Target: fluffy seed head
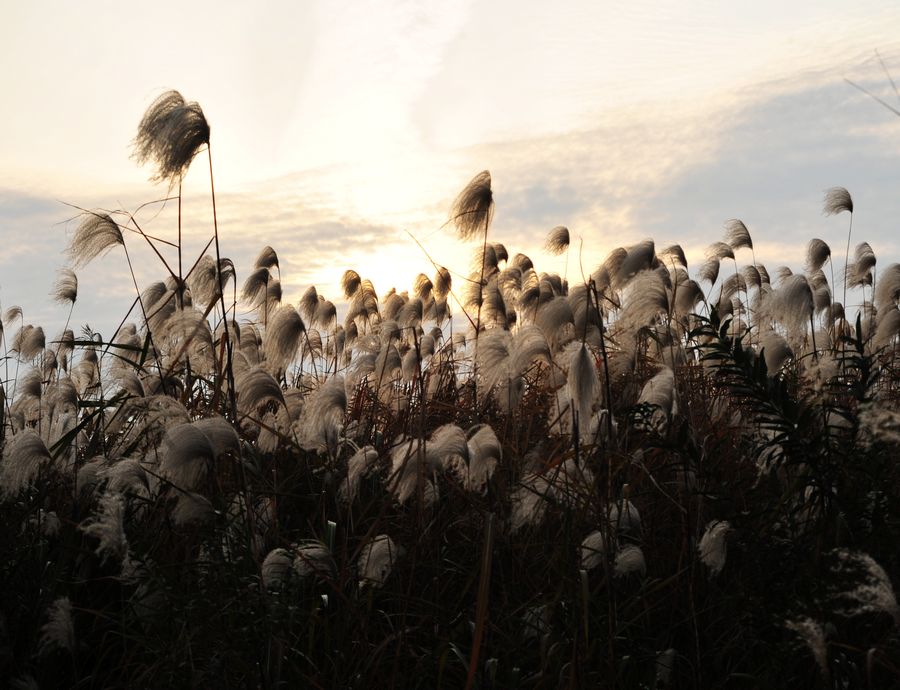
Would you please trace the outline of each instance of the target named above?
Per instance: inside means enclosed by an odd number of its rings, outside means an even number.
[[[487,230],[490,224],[493,213],[494,205],[490,172],[485,170],[475,176],[458,195],[453,204],[450,211],[450,219],[455,225],[461,239],[468,240]]]
[[[448,269],[444,267],[438,267],[433,283],[433,289],[434,293],[437,298],[446,298],[452,286],[452,277]]]
[[[42,465],[46,465],[50,460],[50,455],[43,441],[36,431],[32,429],[26,429],[7,439],[0,468],[0,488],[5,496],[14,496],[36,478]]]
[[[825,191],[823,206],[824,213],[827,215],[834,215],[846,211],[853,213],[853,202],[850,193],[844,187],[832,187]]]
[[[720,260],[715,257],[711,257],[702,264],[698,270],[698,274],[701,280],[708,281],[711,285],[717,281],[720,268]]]
[[[568,247],[570,243],[570,234],[568,228],[564,226],[557,226],[549,232],[545,245],[545,249],[549,254],[556,255],[562,254]]]
[[[587,536],[582,542],[580,552],[581,567],[586,570],[589,571],[601,565],[605,556],[606,547],[605,540],[602,531],[596,530]]]
[[[381,587],[389,576],[397,559],[404,553],[402,547],[398,547],[392,539],[387,534],[380,534],[365,545],[360,552],[358,564],[361,586],[369,585],[375,587]]]
[[[715,258],[721,261],[723,259],[734,259],[735,257],[733,248],[728,244],[724,242],[715,242],[706,247],[706,254],[709,259]]]
[[[567,380],[567,393],[577,415],[576,420],[583,434],[588,427],[592,406],[600,390],[600,384],[594,357],[585,344],[581,344],[573,351],[569,366]]]
[[[281,371],[286,368],[296,355],[299,348],[302,336],[305,331],[305,326],[298,312],[290,305],[286,305],[279,308],[272,316],[265,335],[265,354],[271,368],[275,371]]]
[[[198,488],[208,473],[214,454],[209,440],[202,430],[192,424],[188,423],[171,427],[167,431],[164,439],[160,474],[178,488],[188,490]]]
[[[727,553],[726,537],[731,529],[730,523],[726,521],[712,521],[707,526],[703,536],[699,542],[698,549],[701,561],[710,569],[710,575],[715,576],[721,571],[725,564]]]
[[[78,284],[77,277],[74,271],[68,268],[61,268],[51,294],[54,301],[64,304],[74,304],[77,298]]]
[[[620,549],[615,558],[614,571],[616,577],[624,577],[633,575],[643,578],[646,574],[646,564],[643,552],[641,548],[632,544],[627,544]]]
[[[686,257],[682,247],[678,243],[667,247],[660,251],[659,254],[660,258],[665,258],[679,266],[686,268],[689,266],[688,265]]]
[[[274,249],[270,246],[265,246],[257,257],[254,264],[256,268],[265,268],[269,269],[273,267],[279,268],[279,262],[278,257]]]
[[[294,559],[290,552],[283,548],[276,548],[268,553],[261,566],[261,576],[263,585],[266,589],[275,590],[282,588],[289,579]]]
[[[89,536],[97,539],[99,543],[95,551],[105,563],[111,557],[119,561],[125,556],[128,544],[124,529],[124,519],[125,507],[123,498],[120,494],[106,491],[100,499],[99,512],[81,524],[78,528]]]
[[[39,655],[43,657],[56,649],[72,652],[75,648],[75,632],[72,617],[72,604],[68,597],[60,597],[48,608],[47,621],[41,628],[41,634],[39,646]]]
[[[745,224],[740,219],[731,219],[725,222],[725,242],[735,251],[741,248],[748,248],[753,249],[753,243],[749,232]]]
[[[836,552],[838,563],[835,570],[858,578],[860,582],[853,589],[839,593],[834,597],[842,606],[842,612],[850,616],[868,612],[880,612],[889,614],[900,624],[900,610],[890,578],[882,567],[869,554],[841,549]]]
[[[178,91],[172,90],[162,94],[149,106],[140,123],[134,142],[134,157],[140,165],[150,161],[156,168],[154,180],[166,180],[173,184],[183,175],[201,146],[210,144],[210,129],[202,110],[196,102],[187,102]]]
[[[85,265],[94,259],[102,255],[117,245],[124,245],[123,236],[118,225],[109,214],[98,212],[87,212],[76,229],[68,245],[67,252],[72,261],[75,268]]]

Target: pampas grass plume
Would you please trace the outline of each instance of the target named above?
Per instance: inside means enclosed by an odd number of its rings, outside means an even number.
[[[134,141],[134,156],[140,165],[149,162],[156,166],[154,180],[167,180],[172,184],[182,177],[199,149],[210,142],[210,128],[201,108],[196,102],[187,102],[178,91],[170,90],[160,95],[147,109],[138,127],[138,131]]]
[[[746,248],[753,249],[753,244],[751,236],[744,222],[738,219],[731,219],[725,222],[725,242],[735,251],[741,248]]]
[[[831,251],[829,245],[819,238],[812,238],[807,245],[806,270],[810,273],[820,270],[822,267],[831,256]]]
[[[31,483],[37,477],[42,464],[50,463],[50,455],[44,442],[34,429],[26,429],[7,439],[3,452],[2,465],[0,469],[0,488],[5,496],[13,496]]]
[[[75,632],[72,617],[72,605],[70,599],[64,596],[56,599],[48,610],[47,621],[41,628],[41,635],[39,645],[39,656],[44,657],[56,649],[73,652],[75,648]]]
[[[486,231],[490,224],[493,213],[494,203],[491,185],[492,180],[489,171],[485,170],[475,176],[460,193],[454,201],[450,211],[450,220],[455,224],[460,238],[464,240],[470,240],[478,234]]]
[[[120,229],[118,225],[109,214],[98,212],[87,212],[75,231],[68,245],[67,252],[75,268],[83,266],[118,245],[124,245],[124,240]]]
[[[377,588],[382,586],[390,575],[397,559],[403,555],[404,550],[395,544],[391,537],[385,534],[380,534],[364,545],[360,552],[358,563],[359,565],[360,587],[368,585]]]
[[[566,251],[570,243],[570,234],[568,228],[564,226],[557,226],[549,232],[545,245],[545,250],[552,255],[559,255]]]
[[[61,268],[50,296],[57,302],[64,304],[73,304],[76,302],[78,290],[78,282],[76,274],[72,269],[66,268]]]
[[[823,203],[823,210],[826,215],[834,215],[845,211],[853,213],[853,200],[848,190],[842,187],[831,187],[825,193]]]
[[[710,575],[714,576],[719,574],[725,565],[727,553],[726,537],[731,530],[730,522],[724,521],[712,521],[707,526],[698,546],[699,558],[710,570]]]
[[[125,556],[128,547],[128,543],[124,529],[124,517],[125,507],[123,498],[120,494],[113,492],[105,492],[100,499],[98,513],[81,524],[78,528],[89,536],[95,538],[99,541],[96,552],[104,563],[111,557],[119,561]]]
[[[580,558],[581,568],[589,571],[601,565],[605,557],[606,545],[602,531],[596,530],[588,535],[582,542],[580,549]]]

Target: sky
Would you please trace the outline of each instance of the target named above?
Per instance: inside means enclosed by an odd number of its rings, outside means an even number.
[[[900,259],[896,219],[900,218],[900,117],[848,84],[848,79],[900,108],[890,77],[900,78],[900,5],[892,1],[817,2],[671,2],[387,1],[123,3],[88,0],[79,3],[3,3],[0,129],[0,307],[23,306],[25,321],[58,329],[69,312],[48,297],[80,207],[134,211],[147,231],[174,241],[177,217],[174,203],[141,205],[168,196],[131,157],[131,143],[143,111],[163,91],[174,88],[201,104],[209,122],[222,254],[234,259],[241,283],[259,249],[269,244],[279,253],[286,301],[296,302],[308,285],[337,300],[341,275],[348,267],[373,280],[379,292],[409,289],[417,272],[434,273],[429,258],[465,274],[475,245],[461,243],[445,223],[454,196],[477,172],[491,170],[496,204],[490,238],[531,256],[538,270],[566,272],[572,280],[594,268],[610,249],[652,237],[661,246],[679,241],[696,268],[708,243],[720,239],[726,219],[742,218],[754,238],[756,259],[770,266],[802,264],[806,241],[820,236],[839,254],[846,242],[847,218],[822,215],[822,195],[829,186],[845,186],[855,198],[853,241],[869,240],[882,266]],[[125,315],[136,294],[123,255],[115,252],[79,271],[80,290],[71,323],[110,333]],[[208,159],[202,151],[183,181],[185,257],[196,258],[212,232]],[[164,269],[137,238],[127,238],[139,286],[165,277]],[[569,257],[550,257],[541,250],[548,231],[559,224],[569,227],[574,239]]]

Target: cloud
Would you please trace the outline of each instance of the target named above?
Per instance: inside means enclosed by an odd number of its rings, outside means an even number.
[[[497,208],[490,238],[531,256],[540,271],[590,271],[610,249],[652,237],[661,245],[680,241],[695,266],[707,243],[720,239],[726,219],[742,218],[755,238],[757,259],[772,264],[802,265],[805,244],[814,235],[829,242],[839,264],[847,238],[847,216],[824,217],[821,208],[823,190],[836,184],[849,188],[856,203],[852,243],[869,240],[884,264],[899,253],[893,223],[900,216],[898,118],[830,72],[808,72],[788,80],[764,82],[711,100],[666,108],[640,106],[612,111],[585,130],[484,144],[434,155],[425,161],[399,156],[380,167],[334,166],[288,175],[240,189],[221,187],[217,206],[222,253],[235,261],[241,283],[262,246],[271,244],[280,255],[286,301],[295,301],[310,283],[336,301],[342,272],[349,267],[372,279],[381,294],[391,287],[408,290],[417,272],[434,273],[425,251],[438,263],[465,275],[476,244],[461,244],[444,224],[451,199],[476,171],[491,169]],[[17,192],[5,192],[0,207],[8,247],[2,261],[4,306],[24,301],[30,314],[61,320],[47,297],[55,268],[64,263],[65,221],[73,212],[55,200]],[[82,289],[74,319],[111,331],[135,298],[124,256],[116,250],[81,273]],[[185,180],[183,212],[184,266],[190,266],[212,235],[208,182],[200,170]],[[129,233],[128,244],[139,286],[165,277],[166,271],[141,238]],[[141,209],[137,220],[147,232],[173,242],[177,235],[177,205]],[[548,230],[559,224],[568,225],[574,238],[569,257],[548,257],[542,249]],[[872,63],[849,76],[882,94],[887,87]],[[116,204],[135,209],[142,200],[131,191]],[[178,256],[170,246],[159,248],[174,270]]]

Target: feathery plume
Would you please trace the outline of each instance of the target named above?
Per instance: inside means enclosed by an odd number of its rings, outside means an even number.
[[[890,578],[882,567],[868,554],[861,552],[853,552],[846,549],[840,549],[835,552],[838,559],[835,572],[848,574],[861,580],[853,589],[841,592],[833,597],[839,602],[844,602],[841,613],[851,616],[867,612],[878,612],[890,614],[896,622],[900,624],[900,610]]]
[[[612,504],[609,508],[609,524],[615,531],[617,535],[627,537],[634,540],[640,540],[642,533],[642,524],[640,512],[636,506],[627,498],[623,498],[619,502]]]
[[[269,552],[263,561],[261,568],[261,576],[263,587],[268,590],[279,590],[286,584],[289,579],[294,560],[290,552],[283,548],[276,548]]]
[[[715,242],[706,247],[706,255],[708,259],[717,259],[721,261],[723,259],[735,259],[734,251],[730,245],[724,242]]]
[[[202,432],[207,439],[213,453],[213,457],[217,459],[228,452],[237,459],[240,455],[240,438],[232,425],[221,415],[197,420],[192,423],[194,427]]]
[[[651,239],[647,239],[627,248],[625,255],[622,259],[615,274],[611,274],[614,280],[614,287],[621,287],[627,284],[635,276],[643,271],[655,268],[657,261],[655,253],[655,242]]]
[[[254,416],[260,406],[270,400],[285,406],[285,399],[281,386],[268,371],[259,367],[255,367],[247,370],[238,376],[235,386],[240,409],[246,414]]]
[[[204,254],[195,266],[187,280],[192,296],[196,303],[205,307],[219,299],[220,295],[220,285],[223,291],[229,281],[235,279],[235,269],[232,261],[227,258],[220,258],[217,268],[215,259],[208,254]]]
[[[730,247],[734,251],[744,248],[753,249],[753,244],[751,236],[745,224],[740,219],[731,219],[725,222],[725,241]]]
[[[162,458],[160,466],[160,474],[177,487],[184,490],[192,490],[198,488],[206,477],[214,457],[214,453],[209,440],[202,430],[190,423],[183,423],[168,429],[163,440]]]
[[[150,161],[156,166],[155,180],[167,180],[172,184],[183,175],[201,146],[210,144],[210,128],[201,108],[196,102],[187,102],[179,92],[172,90],[160,95],[147,109],[138,127],[138,131],[134,141],[134,156],[140,165]]]
[[[646,564],[643,552],[641,548],[632,544],[626,544],[620,549],[616,555],[614,566],[614,572],[616,577],[626,577],[632,575],[636,575],[641,578],[646,577]]]
[[[594,357],[585,344],[582,344],[574,350],[569,363],[567,381],[567,394],[573,405],[577,422],[583,434],[588,427],[591,416],[591,410],[600,390],[600,384]]]
[[[854,261],[851,265],[847,267],[846,284],[849,287],[858,287],[864,285],[872,285],[873,279],[873,270],[876,264],[876,256],[871,246],[866,242],[862,242],[856,246],[854,254]]]
[[[827,682],[830,678],[829,666],[827,652],[827,641],[825,631],[820,623],[808,617],[799,617],[801,618],[785,621],[785,627],[798,635],[803,641],[811,652],[816,663]]]
[[[831,256],[831,251],[829,245],[819,238],[812,238],[807,245],[806,266],[807,272],[811,273],[820,270],[822,267]]]
[[[452,286],[452,277],[448,269],[442,266],[438,267],[433,282],[433,290],[436,298],[445,298],[449,293]]]
[[[894,263],[885,268],[879,275],[878,282],[875,289],[874,296],[874,305],[877,311],[885,311],[892,307],[896,306],[898,299],[900,299],[900,264]]]
[[[127,538],[124,529],[124,517],[125,507],[123,497],[118,493],[106,491],[100,498],[98,513],[84,521],[78,528],[87,535],[97,539],[99,543],[95,551],[104,563],[111,557],[120,562],[125,555],[128,547]]]
[[[549,232],[545,245],[545,251],[552,255],[560,255],[568,249],[570,242],[570,234],[568,228],[564,226],[557,226]]]
[[[761,353],[764,357],[768,374],[773,377],[781,369],[784,364],[793,354],[793,353],[786,339],[775,331],[771,330],[767,330],[761,335],[760,340]]]
[[[853,202],[850,194],[844,187],[831,187],[825,193],[823,203],[823,210],[826,215],[834,215],[845,211],[853,213]]]
[[[351,298],[359,288],[361,284],[361,277],[357,272],[351,269],[347,269],[344,273],[341,280],[341,284],[344,294],[347,299]]]
[[[493,475],[502,458],[502,448],[500,442],[492,428],[486,424],[479,424],[469,429],[467,433],[466,449],[468,458],[467,488],[472,491],[483,491]]]
[[[300,445],[309,450],[334,450],[343,427],[343,421],[347,403],[347,398],[345,382],[343,376],[334,376],[312,393],[306,405],[303,409],[298,422]]]
[[[486,231],[490,224],[494,207],[493,195],[491,187],[491,174],[486,170],[474,176],[454,201],[450,211],[450,219],[455,225],[461,239],[470,240],[478,234]]]
[[[59,271],[57,280],[52,291],[51,296],[56,302],[66,304],[73,304],[77,301],[78,283],[77,277],[74,271],[68,268],[63,268]]]
[[[590,534],[582,541],[580,549],[580,558],[581,568],[590,571],[601,565],[605,557],[606,545],[602,531],[596,530]]]
[[[715,283],[718,278],[720,267],[720,260],[715,257],[710,257],[702,264],[698,270],[698,274],[701,280],[708,281],[711,285]]]
[[[682,267],[687,268],[688,266],[687,260],[683,248],[678,244],[675,244],[668,246],[659,252],[659,257],[668,259],[675,264]]]
[[[360,586],[382,587],[389,576],[397,559],[403,555],[403,549],[395,544],[391,537],[385,534],[381,534],[376,536],[362,547],[358,561],[358,569],[360,577]]]
[[[123,236],[118,225],[109,214],[97,212],[87,212],[75,231],[67,248],[67,252],[73,263],[74,268],[81,267],[105,253],[115,246],[124,244]]]
[[[320,297],[319,301],[312,318],[313,325],[327,330],[332,328],[335,324],[337,319],[337,312],[336,307],[333,302]]]
[[[323,577],[333,576],[336,571],[336,566],[330,550],[324,543],[314,540],[310,540],[299,545],[295,548],[293,556],[293,572],[302,579],[312,575]]]
[[[249,304],[255,309],[265,312],[265,307],[269,283],[275,281],[267,267],[258,267],[249,274],[244,283],[241,292],[242,299]]]
[[[726,562],[727,550],[726,538],[731,529],[730,523],[726,521],[720,521],[714,520],[707,524],[705,531],[697,547],[701,561],[710,569],[710,575],[714,576],[720,573]]]
[[[747,286],[759,288],[763,283],[762,277],[757,267],[753,265],[747,265],[741,268],[741,273]]]
[[[877,322],[876,330],[873,340],[873,345],[876,350],[889,345],[900,333],[900,311],[896,308],[891,308],[886,312],[880,313]]]
[[[299,313],[290,305],[284,305],[276,310],[270,320],[265,334],[264,345],[266,359],[273,372],[281,372],[289,365],[296,355],[306,328]]]
[[[18,353],[18,358],[20,362],[29,362],[43,352],[46,344],[46,339],[44,336],[44,329],[39,326],[34,326],[27,324],[17,331],[10,348]]]
[[[378,459],[378,452],[371,446],[364,446],[357,451],[347,462],[347,476],[341,486],[340,493],[345,500],[353,501],[358,494],[360,481],[375,465]]]
[[[301,297],[299,302],[298,309],[303,318],[312,323],[319,303],[319,296],[316,287],[313,285],[306,289]]]
[[[550,492],[551,486],[547,479],[541,475],[531,474],[525,476],[521,481],[519,487],[511,494],[510,499],[512,510],[510,516],[510,531],[515,534],[527,526],[536,525],[543,520],[548,504],[546,498]]]
[[[814,310],[814,297],[808,280],[804,275],[796,274],[785,278],[778,289],[772,296],[772,305],[775,311],[774,316],[792,333],[805,333],[811,316]]]
[[[431,298],[434,287],[432,282],[427,275],[421,273],[415,278],[414,285],[414,292],[417,298],[422,302],[426,302]]]
[[[257,268],[263,268],[270,269],[273,267],[280,268],[277,254],[271,246],[265,246],[260,252],[255,261],[254,266]]]
[[[3,452],[3,461],[0,470],[0,488],[5,496],[14,496],[33,481],[37,476],[42,466],[50,463],[50,455],[43,441],[36,431],[32,429],[26,429],[7,439]]]
[[[38,652],[40,657],[45,657],[51,652],[58,649],[64,651],[73,652],[75,648],[75,632],[72,617],[72,605],[70,599],[64,596],[56,599],[48,609],[47,622],[42,626]]]
[[[516,253],[510,262],[510,266],[517,268],[524,273],[529,269],[533,269],[533,262],[528,256],[521,253]]]

